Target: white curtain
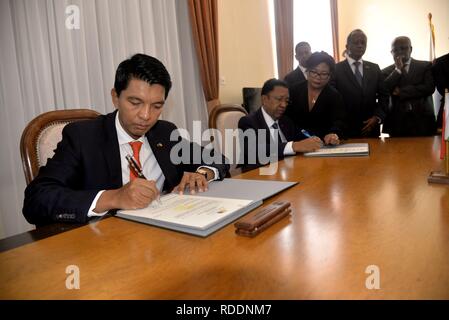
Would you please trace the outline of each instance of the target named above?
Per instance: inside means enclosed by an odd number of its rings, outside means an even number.
[[[0,0],[0,136],[2,140],[0,144],[0,239],[34,228],[26,222],[21,213],[25,181],[20,159],[19,144],[22,131],[29,121],[43,112],[59,109],[88,108],[104,113],[113,111],[110,94],[117,65],[134,53],[141,52],[157,57],[165,64],[172,77],[173,87],[163,111],[163,118],[191,132],[193,120],[202,121],[203,125],[207,123],[207,110],[199,76],[192,40],[187,5],[187,1],[164,0]],[[66,20],[73,15],[73,11],[65,12],[69,4],[79,7],[80,29],[70,29],[66,28]]]

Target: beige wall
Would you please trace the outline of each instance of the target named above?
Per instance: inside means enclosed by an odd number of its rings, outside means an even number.
[[[364,30],[368,36],[368,47],[364,58],[379,64],[382,69],[392,63],[390,51],[391,42],[397,35],[407,35],[412,39],[413,51],[412,56],[417,59],[428,60],[429,54],[429,33],[427,15],[431,11],[436,31],[436,55],[440,56],[449,52],[449,0],[338,0],[339,13],[340,51],[344,50],[347,34],[356,27]],[[218,0],[219,45],[220,91],[220,99],[222,103],[242,103],[242,96],[241,91],[243,87],[260,87],[264,81],[274,76],[273,53],[271,45],[268,0]]]
[[[429,31],[427,15],[430,11],[433,16],[432,21],[435,27],[436,35],[436,53],[437,57],[449,52],[449,0],[398,0],[394,1],[388,0],[338,0],[338,6],[339,14],[340,52],[345,48],[346,37],[351,30],[358,28],[364,30],[368,37],[368,47],[364,58],[379,64],[381,68],[392,64],[392,58],[390,53],[392,40],[397,36],[404,35],[411,37],[413,49],[412,57],[422,60],[429,60]]]
[[[218,0],[219,47],[219,63],[221,84],[220,85],[220,97],[221,103],[242,103],[242,87],[261,87],[264,81],[274,76],[273,56],[271,43],[268,4],[268,0]]]

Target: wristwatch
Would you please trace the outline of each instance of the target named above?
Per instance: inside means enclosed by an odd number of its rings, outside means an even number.
[[[380,117],[376,116],[375,116],[377,119],[377,123],[380,124],[382,123],[382,121]]]
[[[208,181],[208,177],[207,174],[208,170],[204,168],[200,168],[196,170],[196,173],[202,174],[205,178],[207,182]]]

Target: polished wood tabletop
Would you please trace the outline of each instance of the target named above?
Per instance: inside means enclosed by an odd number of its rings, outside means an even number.
[[[430,171],[441,169],[443,163],[439,158],[439,137],[422,138],[368,139],[359,142],[370,142],[370,155],[366,157],[322,158],[291,157],[279,162],[279,171],[271,176],[260,176],[257,169],[236,177],[250,179],[296,181],[301,183],[265,201],[264,207],[276,200],[289,200],[293,210],[291,218],[285,218],[253,239],[236,235],[232,223],[206,238],[185,234],[124,220],[114,217],[0,253],[0,299],[6,299],[292,299],[449,299],[449,188],[444,185],[431,185],[426,181]],[[75,264],[80,270],[80,289],[66,289],[66,267]],[[377,275],[379,288],[368,289],[366,284]],[[373,273],[369,266],[376,266],[379,273]]]

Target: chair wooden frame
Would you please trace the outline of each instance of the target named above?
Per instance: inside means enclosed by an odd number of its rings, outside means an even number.
[[[248,113],[242,106],[235,104],[221,104],[223,105],[219,105],[212,109],[212,110],[209,116],[209,128],[217,129],[217,122],[218,116],[222,113],[232,111],[239,111],[247,115]]]
[[[25,128],[22,134],[20,144],[20,149],[23,168],[24,172],[27,185],[35,178],[39,170],[38,156],[37,141],[42,131],[49,126],[59,123],[66,123],[96,118],[101,114],[91,109],[70,109],[68,110],[60,110],[50,111],[42,114],[33,119]]]

